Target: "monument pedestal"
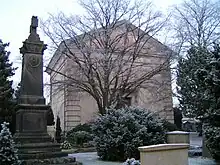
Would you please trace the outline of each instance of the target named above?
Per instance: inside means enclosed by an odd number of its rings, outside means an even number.
[[[47,132],[46,121],[46,113],[50,107],[50,106],[43,105],[37,104],[33,105],[29,104],[19,104],[19,109],[16,114],[16,126],[17,124],[16,132],[14,136],[20,159],[42,159],[55,157],[66,156],[68,155],[66,153],[62,153],[60,148],[60,144],[51,142],[51,138],[48,134]]]

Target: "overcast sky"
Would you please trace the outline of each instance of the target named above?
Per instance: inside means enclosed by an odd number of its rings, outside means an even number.
[[[50,13],[52,14],[61,11],[65,13],[80,14],[81,10],[79,5],[77,4],[77,0],[0,0],[1,7],[0,8],[0,23],[1,21],[0,30],[0,39],[4,42],[10,42],[10,45],[8,49],[11,53],[10,59],[13,61],[15,67],[20,67],[16,72],[16,74],[13,78],[14,82],[14,87],[20,80],[21,75],[20,70],[21,64],[19,60],[21,56],[18,49],[22,46],[22,42],[28,37],[29,33],[29,28],[32,15],[37,16],[41,19],[46,19]],[[153,2],[157,8],[161,9],[165,12],[170,6],[178,3],[183,0],[153,0]],[[46,36],[45,37],[38,27],[38,33],[40,34],[40,38],[46,43],[48,43]],[[45,51],[45,57],[51,57],[48,51]],[[45,73],[44,77],[48,79]]]

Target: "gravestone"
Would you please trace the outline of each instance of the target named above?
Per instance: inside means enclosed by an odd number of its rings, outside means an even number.
[[[51,139],[47,132],[47,122],[46,113],[50,107],[50,106],[45,105],[45,99],[43,95],[43,54],[46,46],[37,33],[38,21],[37,17],[33,16],[30,28],[30,33],[28,38],[23,42],[23,46],[19,49],[23,57],[22,61],[21,90],[19,101],[19,108],[16,114],[16,132],[14,136],[15,141],[18,149],[19,158],[24,160],[27,159],[42,159],[46,158],[66,156],[68,154],[61,152],[60,144],[51,142]]]

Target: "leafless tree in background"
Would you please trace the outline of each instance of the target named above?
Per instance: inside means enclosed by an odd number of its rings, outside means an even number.
[[[177,97],[176,90],[176,67],[177,61],[182,58],[185,58],[185,55],[191,46],[204,47],[209,48],[213,42],[219,42],[220,36],[220,3],[216,0],[185,0],[179,4],[172,7],[171,14],[171,18],[169,24],[170,31],[172,31],[171,36],[169,42],[169,46],[175,51],[176,55],[176,59],[172,68],[172,73],[174,81],[173,82],[173,95]]]
[[[51,15],[49,19],[42,22],[42,27],[45,33],[51,40],[56,51],[56,54],[60,53],[68,59],[69,67],[64,71],[57,70],[52,68],[47,68],[65,77],[64,81],[59,80],[53,83],[65,84],[67,86],[71,86],[89,94],[94,98],[98,106],[100,114],[104,114],[107,107],[112,106],[119,107],[125,98],[136,91],[148,81],[148,82],[154,77],[164,71],[169,71],[169,63],[171,51],[165,46],[158,42],[159,47],[162,54],[155,56],[153,48],[157,47],[155,39],[151,37],[155,35],[162,29],[166,23],[167,19],[162,17],[162,13],[153,11],[153,5],[149,2],[145,3],[141,1],[120,0],[81,0],[80,4],[85,11],[85,15],[82,16],[59,14],[55,16]],[[155,61],[147,61],[154,56],[158,59]]]
[[[217,42],[220,38],[220,4],[218,0],[186,0],[181,4],[179,5],[174,7],[173,13],[172,24],[174,32],[174,38],[176,45],[176,49],[175,49],[177,53],[185,52],[192,45],[200,47],[209,47],[213,42]]]

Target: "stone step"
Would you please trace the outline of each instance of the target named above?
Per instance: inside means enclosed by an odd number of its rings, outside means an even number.
[[[39,143],[43,141],[46,142],[50,142],[51,141],[51,137],[50,136],[40,137],[41,138],[31,136],[28,136],[24,137],[19,137],[19,140],[16,139],[15,142],[23,143],[30,142],[35,143]]]
[[[60,152],[61,150],[60,148],[60,144],[56,143],[26,143],[28,144],[24,144],[16,145],[16,146],[18,149],[18,153],[21,154],[31,154],[38,153],[55,152]]]
[[[51,142],[51,137],[46,133],[16,133],[14,136],[14,138],[15,142],[22,143],[20,144],[25,143],[38,143],[47,142]]]
[[[55,152],[42,152],[26,153],[19,153],[18,155],[20,160],[36,159],[45,159],[50,158],[63,157],[67,156],[67,153],[61,152],[62,151],[59,151]]]
[[[36,148],[52,147],[60,147],[60,144],[59,143],[55,143],[49,142],[51,143],[29,143],[21,144],[17,144],[17,147],[22,148],[27,148],[27,149],[35,147]]]
[[[82,163],[77,162],[75,157],[70,157],[72,158],[66,157],[61,157],[57,158],[53,158],[41,159],[42,160],[36,159],[22,160],[22,161],[21,165],[65,165],[63,164],[68,165],[82,165]]]
[[[61,152],[60,144],[56,143],[49,142],[45,142],[43,143],[31,143],[17,144],[16,147],[18,148],[18,152],[19,158],[24,159],[29,159],[44,158],[57,157],[63,156],[67,156],[67,153],[65,153]]]
[[[31,147],[33,148],[29,147],[31,148],[19,148],[18,151],[19,154],[27,154],[25,153],[30,154],[39,153],[54,152],[60,152],[61,151],[60,147],[49,147],[39,148]]]

